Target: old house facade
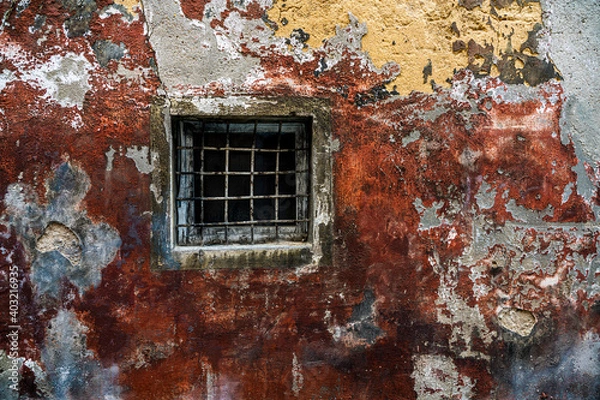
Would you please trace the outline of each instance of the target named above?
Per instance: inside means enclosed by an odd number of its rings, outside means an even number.
[[[600,67],[600,5],[595,1],[431,0],[380,1],[358,0],[13,0],[0,2],[0,261],[0,395],[7,399],[595,399],[600,395],[599,169],[600,155],[600,98],[594,84]]]

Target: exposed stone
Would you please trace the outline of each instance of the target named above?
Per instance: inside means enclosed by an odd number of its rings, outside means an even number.
[[[51,251],[57,251],[70,261],[72,265],[77,265],[81,262],[82,256],[82,250],[81,241],[73,231],[64,225],[56,222],[50,222],[44,231],[41,237],[37,240],[36,247],[38,251],[43,253]]]
[[[529,336],[532,332],[537,322],[537,320],[534,314],[526,310],[514,309],[503,309],[498,315],[498,322],[502,327],[523,337]]]

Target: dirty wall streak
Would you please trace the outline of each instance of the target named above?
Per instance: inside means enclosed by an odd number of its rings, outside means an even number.
[[[596,30],[600,25],[598,4],[565,2],[475,1],[386,4],[355,1],[292,3],[266,0],[122,0],[40,1],[0,2],[0,184],[2,225],[0,229],[0,305],[9,304],[9,268],[18,265],[20,285],[19,390],[9,389],[9,315],[0,312],[0,392],[4,398],[105,399],[275,399],[279,398],[358,399],[596,399],[600,390],[600,292],[598,262],[598,156],[595,143],[598,98],[588,79],[598,60]],[[157,155],[150,151],[150,107],[155,98],[207,97],[235,95],[320,97],[331,101],[335,227],[332,264],[309,268],[154,271],[150,270],[152,173]]]

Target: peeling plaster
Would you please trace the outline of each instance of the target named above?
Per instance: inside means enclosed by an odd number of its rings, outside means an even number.
[[[600,95],[594,86],[589,84],[590,77],[597,74],[600,55],[600,40],[597,33],[600,28],[600,6],[597,2],[565,3],[553,0],[542,0],[543,8],[548,11],[543,16],[550,33],[544,37],[544,45],[549,49],[549,53],[564,77],[563,85],[567,99],[561,120],[561,134],[565,142],[573,141],[579,162],[574,170],[578,175],[577,188],[578,193],[590,201],[594,198],[599,180],[599,176],[597,163],[600,158],[600,115],[597,111],[597,104],[600,104]],[[596,218],[600,217],[600,210],[597,205],[593,205]],[[592,170],[587,170],[588,165]]]
[[[116,152],[116,150],[114,150],[111,144],[110,149],[105,152],[106,160],[106,171],[110,173],[113,169],[114,156]]]
[[[108,18],[113,15],[121,15],[123,19],[129,23],[139,20],[140,13],[138,12],[141,8],[141,4],[136,1],[116,0],[114,3],[104,7],[99,13],[99,17],[103,19]]]
[[[434,271],[439,278],[440,284],[437,292],[439,297],[436,301],[437,309],[437,321],[444,324],[451,325],[452,333],[449,339],[450,348],[456,351],[458,356],[463,357],[472,357],[485,359],[489,359],[488,355],[478,352],[473,349],[473,340],[477,338],[490,345],[496,336],[496,332],[490,330],[487,325],[484,317],[478,305],[470,306],[467,299],[463,298],[457,291],[458,282],[457,280],[458,268],[453,265],[442,266],[437,256],[432,256],[429,261]]]
[[[44,398],[248,398],[377,398],[401,395],[411,399],[532,398],[595,399],[600,390],[597,329],[600,289],[598,206],[597,94],[590,80],[598,60],[598,5],[554,1],[476,0],[389,3],[358,0],[327,1],[217,0],[116,0],[100,10],[94,0],[63,0],[59,11],[24,0],[1,6],[6,11],[0,36],[0,94],[2,102],[0,128],[8,139],[0,142],[6,157],[0,176],[5,192],[0,251],[2,262],[21,264],[25,355],[17,361],[27,376],[22,386]],[[147,118],[152,96],[168,96],[173,104],[188,94],[198,112],[219,113],[216,96],[228,107],[244,107],[246,99],[293,96],[324,98],[332,105],[332,156],[335,207],[316,210],[316,225],[335,227],[330,264],[291,268],[156,273],[149,269],[150,195],[162,203],[157,157],[147,146]],[[42,173],[53,165],[56,173],[46,181],[45,201]],[[56,105],[71,109],[68,123]],[[0,351],[0,366],[6,366],[6,355]],[[69,156],[79,164],[62,162]]]
[[[478,192],[475,196],[479,208],[483,210],[492,208],[495,202],[496,190],[491,187],[486,181],[482,181],[480,188]]]
[[[302,367],[298,360],[298,359],[295,353],[293,354],[292,369],[292,380],[293,378],[292,387],[292,391],[296,397],[298,397],[303,387],[304,383],[304,377],[302,373]]]
[[[228,57],[233,53],[226,51],[230,49],[225,45],[229,40],[224,33],[210,29],[208,22],[194,21],[185,18],[178,3],[174,1],[144,0],[144,10],[147,19],[149,38],[156,55],[162,82],[170,93],[176,94],[187,87],[202,86],[215,81],[227,86],[231,84],[243,84],[247,78],[258,66],[258,60],[253,58],[236,54],[235,60]],[[207,5],[206,15],[210,15],[215,3],[214,1]]]
[[[81,110],[83,106],[85,95],[91,88],[89,81],[89,72],[93,67],[83,55],[68,52],[65,56],[54,55],[46,62],[40,63],[23,49],[16,45],[11,45],[9,51],[4,53],[0,59],[9,60],[18,67],[18,74],[5,70],[1,73],[6,77],[4,85],[18,78],[46,91],[44,97],[56,101],[63,107],[76,107]]]
[[[434,202],[430,208],[425,207],[421,199],[418,198],[414,200],[413,204],[415,208],[421,216],[419,227],[420,230],[427,230],[433,228],[439,227],[444,223],[442,218],[441,220],[438,215],[440,210],[442,209],[444,205],[442,201]]]
[[[534,310],[544,305],[547,300],[546,295],[549,286],[554,286],[576,298],[578,291],[587,292],[587,296],[597,296],[599,283],[597,276],[598,269],[595,249],[598,238],[598,228],[592,225],[580,224],[546,224],[530,225],[515,223],[507,223],[503,229],[493,229],[480,218],[476,218],[474,222],[473,240],[471,245],[459,260],[460,264],[470,267],[472,271],[471,276],[474,286],[487,293],[493,289],[487,275],[481,275],[481,271],[487,271],[491,268],[503,274],[502,285],[496,285],[495,292],[500,302],[509,301],[522,307],[527,306]],[[573,285],[567,277],[579,274],[588,278],[583,280],[573,279],[577,283]]]

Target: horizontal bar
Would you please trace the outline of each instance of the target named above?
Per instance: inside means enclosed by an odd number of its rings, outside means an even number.
[[[257,175],[281,175],[297,173],[298,174],[304,173],[308,173],[308,170],[287,170],[283,171],[256,171],[252,172],[248,171],[212,171],[208,172],[198,171],[187,171],[183,172],[179,171],[175,171],[176,175],[223,175],[240,175],[244,176]]]
[[[308,148],[274,149],[255,148],[243,147],[229,147],[225,146],[221,147],[203,146],[176,146],[176,150],[205,150],[222,151],[226,150],[233,151],[246,151],[250,152],[253,151],[259,153],[288,153],[298,151],[305,151],[309,150]]]
[[[282,199],[303,198],[307,198],[310,196],[307,194],[281,194],[277,195],[267,195],[241,196],[219,197],[188,197],[176,198],[175,200],[179,202],[194,201],[199,201],[201,200],[206,201],[229,200],[241,200],[264,199]]]
[[[265,227],[284,226],[290,226],[298,223],[307,222],[311,221],[307,219],[302,219],[300,220],[270,220],[250,221],[224,222],[207,223],[187,224],[180,224],[176,225],[177,228],[194,227],[203,227],[201,228],[213,227],[246,226],[250,227],[251,226],[264,225]]]

